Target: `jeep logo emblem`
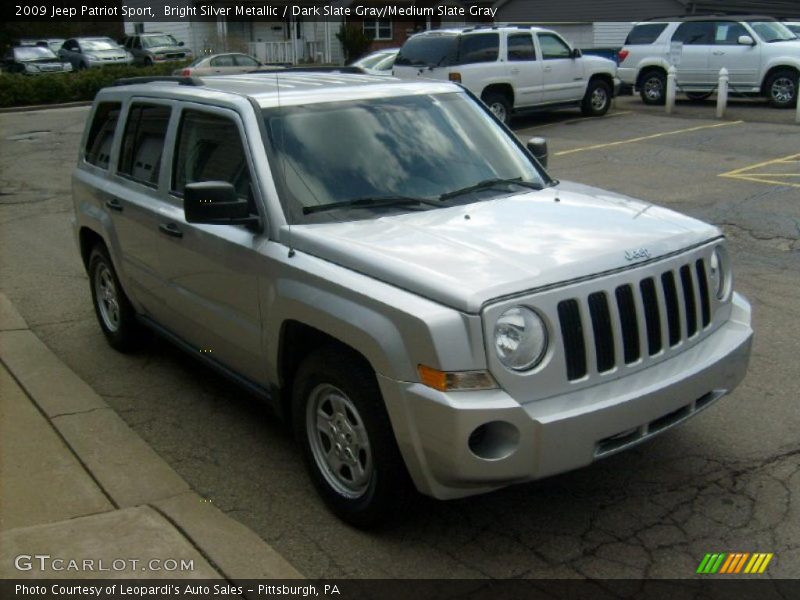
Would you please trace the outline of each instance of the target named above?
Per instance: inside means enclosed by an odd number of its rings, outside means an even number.
[[[629,250],[625,251],[625,256],[626,260],[630,261],[642,259],[648,259],[651,257],[650,253],[646,248],[642,247],[637,249]]]

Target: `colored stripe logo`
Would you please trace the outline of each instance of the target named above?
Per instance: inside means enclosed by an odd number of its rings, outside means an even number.
[[[698,574],[763,574],[774,555],[773,553],[757,553],[735,552],[733,553],[706,553],[695,572]]]

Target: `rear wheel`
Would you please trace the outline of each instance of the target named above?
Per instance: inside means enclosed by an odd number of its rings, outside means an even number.
[[[601,79],[594,79],[589,82],[587,90],[582,102],[581,109],[583,114],[589,116],[601,116],[607,113],[610,107],[612,95],[611,86],[605,81]]]
[[[790,108],[796,104],[798,97],[798,72],[788,69],[784,69],[775,72],[769,78],[766,83],[766,95],[772,106],[778,108]]]
[[[301,445],[307,467],[314,485],[330,509],[343,520],[359,528],[375,525],[395,514],[393,509],[408,488],[406,472],[374,374],[363,361],[348,351],[331,346],[314,352],[302,362],[296,375],[292,398],[292,418],[295,435]]]
[[[89,276],[93,303],[96,315],[101,328],[110,345],[119,351],[127,352],[136,348],[140,339],[140,327],[133,308],[120,283],[111,260],[105,247],[98,244],[91,252],[89,263]]]
[[[640,97],[645,104],[652,105],[660,105],[665,103],[666,93],[666,74],[661,70],[651,70],[644,73],[640,79],[639,85]]]
[[[487,105],[492,113],[505,124],[509,124],[511,119],[512,104],[505,95],[497,92],[488,92],[483,94],[482,98],[483,102]]]

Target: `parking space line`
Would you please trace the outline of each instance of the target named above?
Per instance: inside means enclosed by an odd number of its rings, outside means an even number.
[[[598,121],[599,120],[615,117],[633,113],[633,111],[618,111],[620,112],[608,113],[600,118],[591,116],[572,119],[550,123],[547,123],[530,127],[525,127],[519,131],[526,131],[559,125],[568,124],[590,120]]]
[[[782,178],[795,177],[800,176],[800,173],[765,173],[753,172],[754,170],[772,165],[800,163],[800,154],[793,154],[739,168],[719,175],[721,177],[774,185],[800,188],[800,183],[793,183],[789,181],[782,180]]]
[[[553,156],[562,156],[580,152],[612,147],[645,141],[652,139],[703,130],[741,124],[745,122],[740,120],[736,121],[706,125],[683,129],[658,133],[645,136],[612,142],[582,147],[556,152]]]

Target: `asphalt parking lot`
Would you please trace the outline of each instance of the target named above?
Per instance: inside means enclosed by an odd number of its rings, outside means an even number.
[[[445,503],[419,498],[385,531],[366,533],[350,529],[331,516],[316,497],[287,431],[258,404],[172,347],[155,341],[137,355],[121,355],[108,348],[92,313],[87,281],[70,230],[70,174],[88,108],[74,108],[0,115],[0,287],[17,306],[33,330],[199,492],[229,515],[251,527],[308,577],[691,577],[705,552],[775,552],[768,577],[800,577],[800,341],[800,126],[793,125],[793,114],[760,106],[739,106],[724,122],[711,119],[712,109],[680,103],[674,117],[641,107],[635,98],[623,98],[606,118],[584,119],[570,111],[517,119],[513,127],[521,138],[542,134],[550,141],[550,169],[553,176],[606,188],[672,208],[720,225],[729,237],[737,288],[753,302],[756,337],[750,371],[740,388],[695,419],[635,449],[576,472],[474,498]]]

